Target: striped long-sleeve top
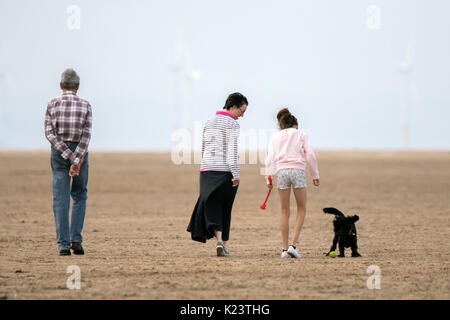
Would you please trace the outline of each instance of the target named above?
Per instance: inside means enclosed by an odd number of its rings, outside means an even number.
[[[61,153],[61,157],[67,160],[71,158],[72,164],[77,165],[87,152],[91,136],[92,118],[92,114],[91,105],[86,100],[79,98],[74,92],[68,91],[64,91],[61,96],[53,99],[48,103],[45,116],[45,135],[52,147]],[[67,141],[72,142],[79,142],[74,152],[71,151],[66,144]]]
[[[238,162],[238,142],[240,126],[236,119],[229,113],[225,111],[217,111],[215,116],[207,121],[203,130],[202,145],[202,159],[200,169],[201,172],[206,171],[224,171],[231,172],[234,179],[240,179],[240,170]]]

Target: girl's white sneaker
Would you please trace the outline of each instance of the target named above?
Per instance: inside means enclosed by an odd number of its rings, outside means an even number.
[[[291,257],[288,253],[287,251],[283,251],[281,255],[281,258],[291,258]]]
[[[291,245],[290,245],[287,251],[287,252],[291,257],[295,258],[300,259],[301,257],[298,252],[298,249]]]

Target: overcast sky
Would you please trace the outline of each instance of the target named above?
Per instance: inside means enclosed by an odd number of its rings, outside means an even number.
[[[193,119],[204,122],[222,107],[228,93],[239,91],[248,97],[249,104],[245,117],[239,120],[243,131],[276,128],[275,113],[282,107],[288,106],[299,120],[301,128],[307,132],[314,149],[398,149],[402,147],[401,132],[405,86],[397,65],[405,59],[409,45],[414,45],[414,60],[411,71],[410,147],[417,150],[427,149],[450,150],[450,1],[391,1],[337,0],[319,1],[222,1],[214,0],[192,1],[80,1],[23,1],[0,1],[0,149],[48,150],[49,144],[44,136],[43,121],[47,102],[59,93],[60,74],[66,67],[73,67],[81,77],[80,96],[90,101],[93,109],[93,132],[90,150],[171,150],[171,130],[181,113],[177,109],[184,103],[191,106]],[[192,68],[196,75],[185,91],[177,89],[174,73],[180,42],[184,49],[180,52],[191,56]],[[80,25],[78,30],[73,11],[67,9],[72,5],[80,9]],[[380,21],[367,7],[377,5]]]

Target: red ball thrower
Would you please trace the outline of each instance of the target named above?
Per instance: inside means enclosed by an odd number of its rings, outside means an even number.
[[[271,189],[269,189],[267,196],[263,204],[260,205],[260,208],[263,210],[267,209],[266,208],[266,204],[268,199],[271,192]],[[271,176],[268,176],[268,181],[269,179],[270,184],[272,184],[272,180]]]

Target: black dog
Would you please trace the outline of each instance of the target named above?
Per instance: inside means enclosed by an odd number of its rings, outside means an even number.
[[[335,218],[333,221],[334,230],[335,234],[332,245],[329,252],[326,255],[328,256],[330,252],[334,251],[336,250],[336,246],[339,242],[339,253],[338,257],[345,257],[344,250],[350,247],[352,251],[352,257],[358,257],[362,256],[357,252],[357,238],[355,222],[357,222],[359,219],[358,215],[350,216],[346,217],[342,212],[335,208],[324,208],[323,213],[334,214]]]

